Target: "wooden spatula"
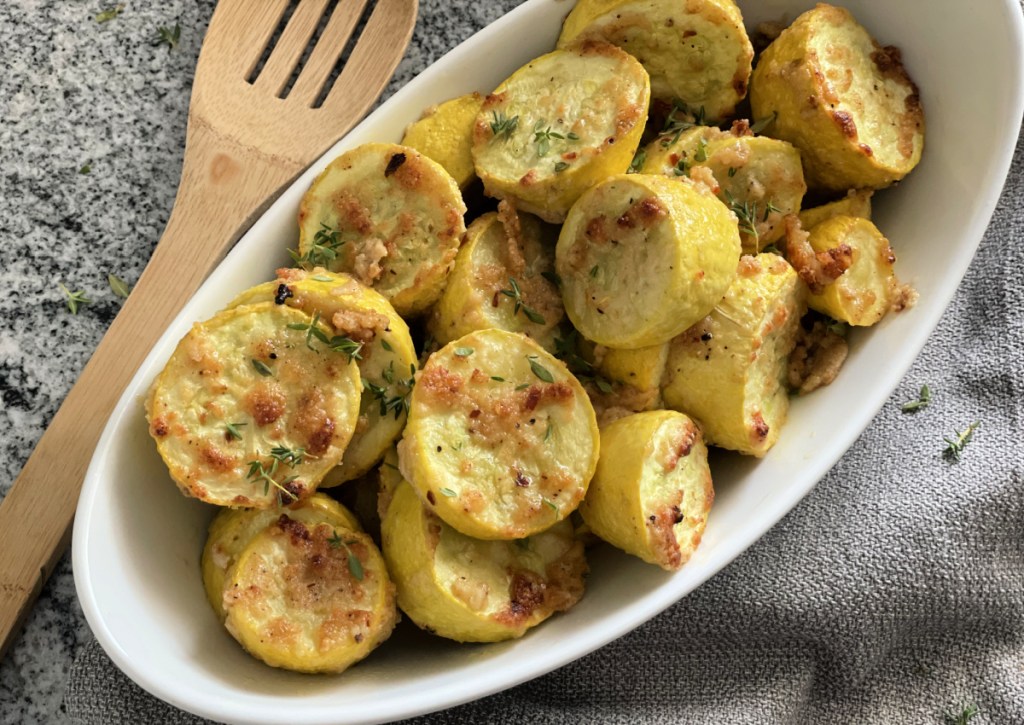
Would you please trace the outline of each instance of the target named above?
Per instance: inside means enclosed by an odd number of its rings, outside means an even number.
[[[67,543],[83,477],[105,422],[129,380],[171,320],[242,233],[286,184],[359,120],[389,80],[410,39],[417,11],[417,0],[377,0],[370,11],[365,0],[220,0],[211,20],[198,61],[190,106],[182,176],[171,217],[148,266],[0,506],[0,658],[7,649]],[[364,15],[369,17],[353,39]]]

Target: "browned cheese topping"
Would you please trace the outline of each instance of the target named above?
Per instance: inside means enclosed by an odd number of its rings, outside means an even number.
[[[841,276],[851,266],[853,259],[852,249],[844,243],[826,251],[815,252],[808,241],[809,235],[802,227],[797,215],[788,215],[785,220],[786,228],[786,257],[813,294],[821,294],[825,288]]]
[[[848,345],[843,337],[831,331],[823,321],[815,321],[809,331],[801,326],[798,332],[796,345],[790,357],[788,372],[789,387],[802,395],[829,384],[836,378],[848,354]]]

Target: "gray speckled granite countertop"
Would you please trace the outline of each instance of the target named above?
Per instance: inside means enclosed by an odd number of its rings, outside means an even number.
[[[132,284],[140,275],[169,217],[180,172],[192,73],[214,0],[149,3],[127,0],[123,12],[108,22],[97,23],[96,14],[116,3],[49,0],[8,0],[0,4],[0,147],[3,163],[0,175],[0,242],[3,252],[0,306],[0,452],[8,463],[0,471],[0,495],[4,495],[121,304],[106,282],[110,272]],[[90,633],[76,598],[69,557],[65,556],[37,603],[20,640],[0,664],[0,724],[66,721],[62,701],[70,664]],[[477,3],[466,0],[420,0],[420,15],[411,44],[388,91],[393,91],[460,41],[518,4],[517,0]],[[180,43],[174,50],[151,44],[159,26],[181,25]],[[71,316],[58,283],[83,292],[93,301]]]

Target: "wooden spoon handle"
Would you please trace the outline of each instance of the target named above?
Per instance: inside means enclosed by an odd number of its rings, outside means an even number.
[[[4,540],[0,550],[0,660],[67,545],[83,478],[107,419],[136,370],[171,321],[236,240],[282,186],[298,173],[298,165],[280,158],[268,158],[216,134],[198,118],[190,117],[182,179],[168,224],[144,272],[0,505],[0,529]]]

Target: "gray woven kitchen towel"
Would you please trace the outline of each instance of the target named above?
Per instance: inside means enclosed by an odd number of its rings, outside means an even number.
[[[1024,146],[1021,142],[996,216],[957,296],[930,341],[896,393],[849,452],[802,503],[744,555],[693,594],[635,632],[559,671],[490,698],[415,721],[427,723],[939,723],[954,722],[1024,724],[1024,324],[1020,313],[1024,308]],[[72,670],[65,700],[71,719],[86,724],[201,722],[152,698],[120,674],[95,642],[83,649]],[[942,459],[943,436],[976,420],[981,425],[959,464]],[[934,391],[931,406],[915,414],[901,413],[898,403],[913,398],[924,382]]]

